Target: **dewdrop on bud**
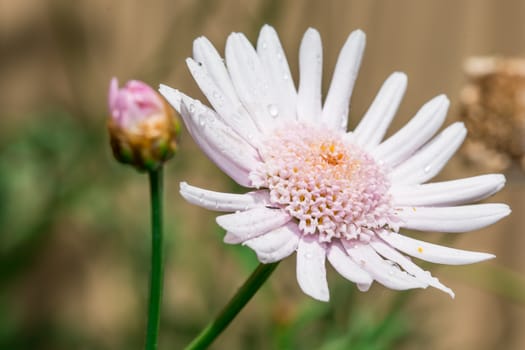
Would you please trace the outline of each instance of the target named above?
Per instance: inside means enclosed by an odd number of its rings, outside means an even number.
[[[167,160],[173,156],[177,148],[176,138],[179,131],[179,124],[171,109],[160,95],[148,85],[140,81],[132,80],[119,90],[117,78],[113,78],[110,83],[109,96],[109,103],[110,117],[108,123],[111,147],[115,157],[119,162],[132,165],[140,171],[149,171],[157,169]]]

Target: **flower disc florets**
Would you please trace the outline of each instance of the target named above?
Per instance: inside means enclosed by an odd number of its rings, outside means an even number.
[[[298,124],[279,129],[262,144],[266,145],[260,151],[264,163],[250,175],[254,185],[259,188],[268,188],[272,204],[284,209],[299,221],[299,228],[306,234],[318,234],[321,242],[326,242],[336,238],[351,240],[355,239],[368,241],[376,229],[384,227],[395,228],[396,219],[388,192],[390,184],[381,166],[365,152],[340,133],[312,125]]]

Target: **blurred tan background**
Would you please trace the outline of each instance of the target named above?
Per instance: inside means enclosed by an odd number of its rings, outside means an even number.
[[[147,178],[112,161],[105,132],[106,96],[110,77],[141,79],[155,86],[163,82],[205,100],[186,70],[184,59],[191,55],[192,39],[205,34],[222,53],[227,35],[233,31],[244,32],[253,43],[262,24],[268,23],[277,28],[297,82],[297,53],[302,33],[310,26],[320,31],[324,48],[324,92],[341,46],[350,32],[360,27],[367,33],[367,47],[352,101],[350,126],[356,124],[386,77],[393,71],[405,71],[409,78],[408,90],[390,133],[405,123],[426,100],[444,92],[452,101],[447,124],[460,118],[460,90],[466,82],[462,64],[471,55],[523,56],[525,52],[525,2],[516,0],[348,1],[239,1],[185,0],[120,1],[0,0],[0,349],[134,349],[142,346],[149,255]],[[295,259],[286,260],[264,288],[211,348],[218,349],[421,349],[525,349],[525,299],[525,240],[522,230],[525,195],[524,176],[517,165],[506,170],[508,185],[490,201],[510,203],[514,214],[490,228],[460,235],[414,233],[418,237],[460,248],[493,252],[499,257],[491,262],[465,267],[429,266],[430,270],[457,293],[454,301],[436,290],[397,293],[375,285],[369,293],[363,294],[330,270],[331,304],[319,304],[301,293],[294,279]],[[166,168],[166,278],[160,349],[181,348],[215,315],[257,263],[248,249],[225,246],[212,214],[183,202],[177,192],[180,180],[221,191],[239,190],[204,157],[183,129],[180,153]],[[457,154],[438,179],[454,179],[492,171]]]

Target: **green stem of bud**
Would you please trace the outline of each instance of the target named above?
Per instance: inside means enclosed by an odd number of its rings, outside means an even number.
[[[158,336],[160,321],[160,313],[162,297],[163,279],[163,229],[162,206],[163,181],[162,166],[157,169],[149,172],[151,208],[152,240],[151,266],[148,315],[147,328],[145,347],[146,350],[156,350],[158,346]]]
[[[224,330],[248,302],[270,276],[280,262],[265,264],[261,263],[245,282],[230,301],[224,308],[215,320],[208,324],[206,328],[202,330],[200,334],[184,349],[187,350],[206,349]]]

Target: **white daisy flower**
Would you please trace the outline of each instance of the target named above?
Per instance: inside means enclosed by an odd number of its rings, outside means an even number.
[[[277,262],[297,251],[297,280],[302,290],[311,297],[323,301],[329,301],[325,264],[326,260],[344,277],[353,282],[363,291],[368,290],[374,280],[392,289],[401,290],[433,286],[453,296],[453,292],[413,262],[407,255],[429,262],[454,265],[472,263],[494,258],[491,254],[453,249],[417,240],[400,234],[399,228],[424,231],[461,232],[479,229],[495,222],[511,213],[506,204],[468,204],[492,195],[504,186],[505,177],[497,173],[458,180],[425,184],[439,172],[465,139],[466,129],[462,123],[454,123],[434,137],[444,120],[450,102],[443,94],[427,102],[407,125],[386,140],[381,141],[403,97],[407,81],[406,74],[395,72],[385,82],[355,131],[347,132],[349,102],[365,46],[365,34],[359,29],[350,34],[340,53],[324,105],[321,100],[322,49],[319,32],[309,28],[304,35],[299,52],[300,82],[296,91],[285,55],[275,30],[269,26],[263,26],[255,49],[243,34],[233,32],[226,41],[225,62],[205,37],[195,39],[193,49],[194,57],[186,59],[190,72],[213,107],[212,109],[174,89],[161,85],[160,91],[180,114],[193,138],[214,163],[240,185],[254,190],[244,194],[219,193],[181,183],[181,194],[189,202],[207,209],[234,213],[218,216],[217,223],[227,231],[224,241],[230,244],[243,244],[253,249],[262,263]]]

